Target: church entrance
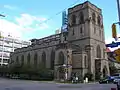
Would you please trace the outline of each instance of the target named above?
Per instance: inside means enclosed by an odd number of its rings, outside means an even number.
[[[64,80],[65,76],[64,68],[61,66],[62,67],[58,67],[58,76],[59,80]]]
[[[58,57],[58,64],[57,73],[57,77],[60,81],[62,78],[64,81],[65,75],[65,69],[63,65],[64,65],[64,62],[65,58],[63,52],[61,52],[63,51],[59,52]]]
[[[101,60],[95,60],[95,79],[98,80],[100,79],[101,75]]]
[[[108,73],[107,71],[107,67],[105,66],[104,65],[103,72],[103,77],[106,77]]]

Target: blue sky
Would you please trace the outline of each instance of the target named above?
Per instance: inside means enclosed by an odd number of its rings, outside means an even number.
[[[78,0],[49,0],[51,1],[45,0],[0,0],[0,13],[5,14],[6,16],[5,18],[1,18],[1,25],[0,27],[3,32],[13,34],[19,37],[23,37],[20,39],[28,40],[34,38],[39,38],[50,35],[55,33],[55,30],[61,27],[62,21],[62,14],[56,15],[55,14],[61,11],[65,8],[69,8],[71,4]],[[104,21],[105,36],[106,40],[111,42],[112,39],[110,38],[112,37],[111,32],[111,26],[113,22],[117,22],[118,20],[118,16],[116,0],[110,0],[105,2],[105,0],[88,0],[92,3],[96,5],[100,8],[102,9]],[[45,23],[44,24],[43,22],[41,26],[40,23],[47,19],[52,16],[55,17]],[[79,0],[79,2],[75,4],[83,3],[83,2],[87,0]]]

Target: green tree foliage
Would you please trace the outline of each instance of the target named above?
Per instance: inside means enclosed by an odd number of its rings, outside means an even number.
[[[118,73],[118,69],[114,66],[110,66],[109,69],[110,67],[110,75],[112,75],[116,73]]]

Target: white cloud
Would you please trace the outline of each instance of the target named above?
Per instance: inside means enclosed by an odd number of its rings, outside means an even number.
[[[22,27],[26,28],[26,30],[39,30],[48,28],[48,25],[45,23],[42,22],[46,20],[46,18],[44,18],[33,16],[29,14],[21,14],[21,17],[16,17],[15,19],[18,25],[20,25]]]
[[[30,32],[34,32],[34,30],[43,30],[48,28],[48,25],[45,23],[40,23],[47,19],[43,18],[42,18],[34,16],[27,14],[21,14],[21,17],[15,17],[13,20],[13,21],[7,21],[9,20],[4,19],[0,19],[0,33],[2,31],[4,36],[8,36],[6,35],[11,34],[12,37],[20,37],[22,39],[26,39],[22,37],[24,36],[22,35],[26,35],[26,33]],[[13,22],[14,21],[17,21],[15,22],[17,23]],[[34,35],[33,39],[35,37]]]
[[[3,7],[7,9],[14,10],[16,9],[16,7],[8,5],[4,5]]]
[[[21,27],[14,23],[6,20],[4,19],[0,19],[0,33],[1,31],[3,35],[6,36],[9,34],[13,35],[11,36],[14,37],[21,37],[22,36],[22,32],[20,31]]]

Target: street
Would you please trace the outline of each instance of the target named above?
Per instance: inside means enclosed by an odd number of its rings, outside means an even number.
[[[0,79],[0,90],[70,90],[68,89],[73,90],[111,90],[111,87],[115,87],[117,86],[113,84],[109,85],[111,84],[103,84],[105,85],[101,84],[63,84],[51,82],[44,82],[34,81],[20,80],[16,80],[4,79]]]

